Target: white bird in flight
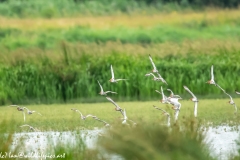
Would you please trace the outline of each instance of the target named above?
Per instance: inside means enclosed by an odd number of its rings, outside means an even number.
[[[113,68],[111,64],[111,73],[112,77],[109,81],[113,83],[115,83],[122,80],[128,80],[126,79],[115,79],[114,74]]]
[[[162,95],[162,100],[160,102],[165,104],[169,104],[168,97],[164,95],[164,93],[161,85],[161,92],[157,90],[154,90],[157,92]]]
[[[77,109],[73,108],[70,110],[72,110],[79,113],[80,114],[80,118],[83,120],[84,120],[89,117],[93,117],[93,115],[89,114],[85,116]]]
[[[179,95],[175,95],[171,89],[166,89],[170,92],[170,96],[168,97],[175,98],[181,98]]]
[[[31,126],[27,124],[24,125],[20,126],[21,127],[30,127],[28,128],[32,131],[40,131]]]
[[[167,85],[168,85],[166,81],[163,79],[159,73],[158,74],[157,72],[158,76],[157,78],[153,73],[148,73],[144,75],[147,76],[151,76],[152,75],[153,76],[153,80],[156,81],[160,81],[166,84]]]
[[[226,91],[222,88],[215,82],[214,77],[213,69],[214,69],[212,64],[211,69],[211,79],[205,83],[216,85],[215,86],[217,87],[223,91],[224,92]]]
[[[134,124],[132,125],[136,125],[137,124],[133,121],[129,119],[128,118],[126,114],[126,110],[124,108],[123,112],[123,116],[122,120],[123,118],[122,124],[125,124],[130,125],[126,122],[129,121],[130,121]]]
[[[198,101],[197,97],[190,91],[188,87],[184,86],[184,89],[192,95],[192,98],[190,100],[194,102],[194,116],[197,117],[197,113]]]
[[[98,82],[98,83],[100,87],[101,90],[99,94],[102,95],[107,95],[107,93],[109,93],[118,94],[116,92],[108,91],[104,91],[102,86],[101,85],[99,81]]]
[[[170,124],[170,114],[164,110],[153,105],[154,108],[159,110],[162,111],[165,116],[167,116],[167,125],[169,128]]]
[[[23,118],[25,123],[25,118],[26,120],[25,116],[25,112],[24,111],[25,107],[21,107],[17,105],[9,105],[12,107],[17,107],[17,110],[22,112],[23,114]]]
[[[151,63],[153,67],[152,73],[153,72],[154,73],[158,73],[158,71],[154,63],[150,54],[149,53],[149,58]]]
[[[230,100],[228,103],[234,106],[235,110],[235,115],[237,112],[237,107],[235,103],[232,98],[228,93],[224,92],[225,94],[229,96]]]
[[[42,114],[36,111],[32,111],[30,110],[26,107],[23,108],[26,109],[28,114],[29,114],[29,115],[34,113],[35,112],[40,115],[42,116]]]
[[[111,103],[115,105],[115,109],[116,111],[120,111],[123,116],[124,116],[123,110],[120,108],[120,106],[109,97],[107,97],[105,98],[111,102]]]

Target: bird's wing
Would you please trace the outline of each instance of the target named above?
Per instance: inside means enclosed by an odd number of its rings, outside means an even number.
[[[127,119],[126,110],[124,108],[123,113],[124,119]]]
[[[163,92],[162,86],[161,85],[161,90],[162,98],[165,99],[166,97]]]
[[[149,53],[149,58],[152,65],[155,70],[156,70],[156,67],[152,59],[150,54]]]
[[[211,80],[215,81],[214,80],[214,76],[213,69],[213,64],[211,67]]]
[[[222,88],[216,83],[215,84],[216,86],[224,92],[226,91]]]
[[[172,99],[173,98],[183,99],[178,95],[173,95]]]
[[[92,117],[96,117],[96,116],[89,114],[85,116],[86,118],[90,117],[94,118]]]
[[[231,95],[225,92],[224,93],[229,96],[230,100],[233,101],[232,97],[230,96]]]
[[[107,124],[108,124],[106,121],[102,120],[95,116],[91,117],[94,118],[94,119],[104,123]]]
[[[115,81],[128,80],[126,79],[115,79]]]
[[[110,93],[117,94],[117,92],[107,91],[104,92],[106,93]]]
[[[21,106],[15,105],[11,105],[8,107],[19,107]]]
[[[163,79],[162,76],[158,73],[157,72],[158,77]]]
[[[24,118],[24,123],[25,121],[25,112],[23,111],[22,110]]]
[[[83,116],[83,114],[77,109],[73,108],[70,110],[72,110],[79,113],[81,116],[82,118]]]
[[[110,97],[106,97],[107,99],[108,100],[114,104],[117,108],[121,108],[117,105],[118,104],[114,102]]]
[[[103,89],[99,81],[98,80],[99,87],[100,85],[101,92],[103,92]]]
[[[240,95],[240,92],[236,91],[234,92],[239,95]]]
[[[112,65],[111,66],[111,71],[112,79],[114,79],[114,73]]]
[[[235,103],[234,102],[235,114],[237,111],[237,107]]]
[[[171,95],[175,95],[174,94],[171,89],[167,89],[170,93],[171,91]]]
[[[196,96],[191,92],[187,86],[184,86],[184,89],[189,92],[192,96],[194,98],[196,98]]]
[[[154,90],[160,94],[162,94],[160,91],[156,90]]]
[[[18,127],[27,127],[25,126],[30,127],[32,127],[30,125],[26,124],[23,125]]]
[[[162,112],[167,113],[166,111],[153,105],[154,108],[162,111]]]

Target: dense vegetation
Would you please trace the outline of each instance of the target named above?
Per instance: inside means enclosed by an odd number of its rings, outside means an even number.
[[[0,15],[8,16],[13,17],[43,17],[50,18],[54,17],[71,16],[75,16],[84,14],[97,15],[115,14],[124,13],[138,13],[144,11],[148,13],[155,13],[159,11],[168,11],[190,9],[202,9],[205,7],[228,7],[237,8],[239,4],[239,0],[213,0],[209,1],[205,0],[113,0],[115,1],[109,0],[94,1],[92,0],[38,0],[33,1],[27,0],[1,0],[0,9]]]

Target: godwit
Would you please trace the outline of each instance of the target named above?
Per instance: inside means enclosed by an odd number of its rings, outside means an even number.
[[[40,115],[42,116],[43,115],[38,112],[29,110],[27,107],[22,107],[27,110],[27,112],[29,115],[34,113],[35,112]]]
[[[189,92],[192,96],[192,98],[190,100],[194,102],[194,116],[197,117],[197,113],[198,101],[197,97],[190,91],[188,87],[184,86],[184,89]]]
[[[215,82],[214,77],[213,68],[213,64],[211,67],[211,79],[205,83],[216,85],[215,86],[217,87],[223,91],[224,92],[226,91],[222,88]]]
[[[17,110],[22,112],[23,113],[24,123],[25,121],[25,115],[24,108],[26,107],[21,107],[17,105],[9,105],[12,107],[17,107]]]
[[[168,100],[167,96],[165,96],[161,85],[161,90],[162,98],[161,103],[164,103],[169,104],[169,100]],[[159,91],[158,93],[160,93]],[[156,91],[157,93],[157,90]]]
[[[115,83],[121,80],[128,80],[126,79],[115,79],[114,76],[114,72],[111,64],[111,73],[112,77],[109,81],[113,83]]]
[[[237,112],[237,107],[235,103],[232,98],[228,93],[224,92],[225,94],[229,96],[230,100],[228,103],[234,106],[235,110],[235,115]]]
[[[99,94],[102,95],[107,95],[108,92],[109,94],[109,92],[114,94],[118,94],[116,92],[108,91],[106,91],[104,92],[103,88],[99,82],[98,80],[98,84],[99,84],[101,90]]]
[[[170,125],[170,114],[164,110],[153,105],[154,108],[162,111],[164,115],[168,116],[167,117],[167,124],[168,128]]]
[[[159,72],[158,71],[154,63],[150,54],[149,53],[149,58],[151,63],[153,67],[153,68],[152,72],[155,73]]]
[[[122,124],[125,124],[130,125],[126,122],[129,121],[130,121],[134,124],[132,125],[136,125],[137,124],[133,121],[129,119],[128,118],[126,114],[126,110],[124,108],[123,112],[123,116],[122,120],[123,118]]]
[[[170,92],[170,96],[168,97],[175,98],[181,98],[179,95],[175,95],[171,89],[166,89]]]
[[[106,127],[110,126],[110,124],[105,121],[102,120],[95,116],[92,117],[92,118],[99,121],[104,123]]]
[[[159,73],[157,73],[159,77],[157,77],[152,73],[148,73],[144,75],[147,76],[151,76],[152,75],[153,76],[153,80],[156,81],[160,81],[168,85],[166,81],[163,79]]]
[[[20,126],[21,127],[30,127],[28,128],[32,131],[40,131],[27,124],[24,125]]]
[[[120,106],[109,97],[107,97],[105,98],[111,102],[111,103],[115,105],[115,109],[116,111],[120,111],[123,116],[124,116],[123,110],[120,108]]]
[[[80,114],[80,118],[83,120],[84,120],[89,117],[93,117],[93,115],[89,114],[85,116],[77,109],[73,108],[70,110],[72,110],[79,113]]]
[[[235,90],[236,94],[240,95],[240,92],[236,91]]]

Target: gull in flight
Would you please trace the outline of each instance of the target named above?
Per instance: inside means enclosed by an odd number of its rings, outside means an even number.
[[[123,111],[117,103],[113,101],[110,97],[106,97],[106,99],[110,101],[111,103],[115,105],[115,109],[116,111],[120,111],[123,116],[124,116],[124,112]]]
[[[215,86],[217,87],[223,91],[224,92],[226,91],[222,88],[215,82],[214,77],[213,69],[214,69],[212,64],[211,69],[211,79],[205,83],[216,85]]]
[[[158,71],[154,63],[150,54],[149,53],[149,58],[151,63],[153,67],[152,73],[153,72],[154,73],[158,73]]]
[[[113,83],[115,83],[122,80],[128,80],[126,79],[115,79],[114,77],[114,73],[112,65],[111,66],[111,73],[112,77],[109,81]]]
[[[77,109],[73,108],[70,110],[72,110],[79,113],[80,114],[80,118],[83,120],[84,120],[89,117],[95,117],[93,115],[89,114],[85,116]]]
[[[232,98],[228,93],[224,92],[225,94],[229,96],[230,100],[228,103],[234,106],[235,110],[235,115],[237,112],[237,107],[235,103]]]
[[[190,100],[194,102],[194,116],[197,117],[197,113],[198,101],[197,97],[190,91],[188,87],[184,86],[184,89],[192,95],[192,98]]]
[[[149,74],[145,74],[145,76],[151,76],[152,75],[153,76],[153,80],[156,81],[161,81],[167,85],[168,85],[166,81],[163,79],[159,73],[158,74],[157,72],[158,76],[157,78],[153,73],[147,73]]]
[[[17,107],[17,110],[22,112],[23,113],[24,123],[26,118],[25,117],[25,112],[24,111],[25,107],[21,107],[17,105],[9,105],[12,107]]]
[[[235,90],[236,94],[240,95],[240,92],[236,91]]]
[[[130,125],[126,123],[128,122],[126,121],[130,121],[134,124],[132,125],[136,125],[137,124],[133,121],[129,119],[128,118],[126,114],[126,110],[124,108],[123,112],[123,116],[122,120],[123,118],[122,124],[125,124]]]
[[[104,92],[103,88],[98,80],[98,83],[100,87],[101,90],[99,94],[102,95],[107,95],[108,92],[109,94],[109,92],[114,94],[118,94],[116,92],[108,91],[106,91]]]
[[[162,100],[160,102],[165,104],[169,104],[169,100],[167,96],[165,96],[161,85],[161,92],[157,91],[159,90],[154,90],[157,92],[162,95]]]
[[[163,114],[167,116],[167,125],[169,128],[170,124],[170,114],[164,110],[153,105],[154,108],[159,110],[163,112]]]
[[[40,131],[27,124],[24,125],[20,126],[21,127],[30,127],[28,128],[32,131]]]
[[[182,98],[178,95],[175,95],[172,90],[168,89],[166,89],[170,92],[170,96],[168,97],[173,98]]]

